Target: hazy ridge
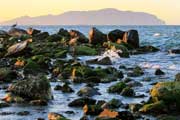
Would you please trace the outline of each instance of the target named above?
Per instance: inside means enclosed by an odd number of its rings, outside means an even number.
[[[11,25],[17,22],[18,24],[23,25],[164,25],[165,23],[164,21],[158,18],[154,15],[147,13],[142,12],[122,11],[116,9],[108,8],[109,9],[105,9],[90,11],[72,11],[66,12],[62,14],[56,15],[47,15],[35,17],[24,16],[7,21],[1,22],[0,25]]]

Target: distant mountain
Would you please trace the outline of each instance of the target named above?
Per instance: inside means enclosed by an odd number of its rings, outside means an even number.
[[[12,20],[6,21],[1,23],[1,25],[11,25],[17,22],[18,24],[23,25],[163,25],[166,23],[154,15],[148,13],[138,12],[126,11],[122,11],[115,9],[107,8],[109,9],[104,9],[92,11],[72,11],[66,12],[62,14],[58,15],[46,15],[42,16],[34,17],[25,16],[17,18]]]

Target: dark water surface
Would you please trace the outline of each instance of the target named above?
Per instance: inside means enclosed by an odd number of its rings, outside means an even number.
[[[134,55],[127,59],[123,58],[118,59],[114,62],[113,66],[117,68],[121,65],[124,65],[128,67],[132,67],[138,65],[145,69],[145,74],[141,77],[133,78],[133,79],[142,83],[144,87],[138,87],[134,88],[137,94],[144,94],[148,97],[142,98],[135,98],[123,97],[119,95],[109,94],[107,93],[107,89],[110,85],[114,84],[114,82],[106,84],[99,84],[97,87],[102,95],[94,96],[95,99],[104,100],[109,100],[115,98],[121,99],[125,103],[139,103],[147,100],[149,95],[146,91],[148,91],[152,87],[151,83],[162,81],[169,81],[173,80],[176,73],[180,72],[180,55],[172,54],[167,54],[167,50],[175,48],[180,48],[180,26],[95,26],[100,30],[105,33],[107,33],[112,30],[117,29],[126,30],[133,29],[137,29],[139,33],[141,45],[152,45],[157,47],[161,49],[159,52],[139,55]],[[47,114],[50,112],[57,112],[62,114],[73,120],[79,120],[79,118],[83,116],[82,108],[76,109],[78,108],[71,108],[67,106],[69,102],[78,97],[76,94],[78,90],[86,84],[81,84],[80,85],[74,84],[70,85],[75,91],[75,93],[69,94],[65,94],[60,91],[53,91],[54,87],[58,84],[63,84],[59,82],[53,82],[51,84],[54,96],[54,100],[50,101],[49,105],[44,107],[39,107],[23,105],[19,105],[15,104],[10,107],[0,109],[0,112],[12,112],[29,111],[31,115],[25,116],[20,116],[12,114],[13,115],[6,115],[4,116],[0,115],[0,120],[34,120],[39,117],[47,119]],[[62,27],[69,30],[71,29],[75,29],[80,31],[86,35],[88,35],[88,32],[91,26],[31,26],[31,27],[42,30],[42,31],[46,31],[52,34],[57,32]],[[167,74],[159,77],[154,75],[155,67],[159,67]],[[80,57],[81,61],[84,61],[93,57],[82,56],[84,57]],[[10,28],[7,26],[0,26],[0,30],[7,30]],[[69,115],[64,112],[71,110],[75,112],[75,114]],[[142,81],[146,77],[151,77],[151,82]],[[0,90],[0,98],[4,97],[5,93],[3,90]],[[20,26],[23,28],[26,28],[30,26]],[[151,120],[157,119],[150,116]],[[106,67],[105,65],[101,67]]]

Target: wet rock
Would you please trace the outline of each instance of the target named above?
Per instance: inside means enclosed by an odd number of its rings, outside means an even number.
[[[19,37],[25,34],[27,34],[26,30],[25,30],[18,28],[13,28],[15,27],[11,28],[8,32],[9,35],[15,37]]]
[[[46,100],[33,100],[29,102],[31,103],[29,104],[36,106],[47,106],[48,104]]]
[[[13,83],[13,84],[9,86],[8,91],[12,93],[17,96],[19,96],[26,99],[31,100],[39,100],[37,99],[44,100],[48,100],[52,99],[51,89],[49,81],[43,76],[37,76],[30,78],[26,80],[18,81],[17,83]]]
[[[58,34],[66,38],[66,39],[70,39],[70,35],[68,31],[66,29],[62,28],[58,31],[57,35]]]
[[[58,85],[53,89],[56,90],[60,90],[65,93],[70,93],[75,91],[66,83],[62,86]]]
[[[9,47],[7,51],[7,54],[5,55],[6,57],[12,55],[16,55],[20,54],[24,51],[28,49],[26,49],[28,44],[32,42],[32,39],[26,39],[26,40],[15,44]]]
[[[155,74],[156,75],[164,75],[165,73],[160,69],[156,69]]]
[[[103,104],[102,107],[103,109],[107,108],[108,109],[114,109],[118,108],[123,105],[122,101],[118,99],[113,99],[108,102]]]
[[[94,44],[92,45],[102,44],[107,41],[107,36],[103,33],[97,29],[95,28],[91,28],[90,32],[89,33],[89,43]]]
[[[94,59],[86,61],[86,63],[90,64],[94,64],[105,65],[112,65],[112,62],[110,58],[109,57],[105,57],[99,60],[98,58],[96,59]]]
[[[38,34],[41,33],[41,30],[34,29],[30,27],[30,28],[27,29],[27,32],[28,34],[33,36]]]
[[[116,93],[121,94],[122,90],[128,86],[123,82],[120,82],[116,83],[116,84],[109,87],[108,90],[109,93]]]
[[[165,115],[160,115],[156,118],[159,120],[179,120],[179,115],[173,115],[163,114]]]
[[[50,112],[52,113],[48,113],[48,120],[70,120],[66,118],[62,115],[57,113],[56,113]]]
[[[90,56],[93,55],[97,55],[98,53],[96,49],[94,48],[89,47],[84,45],[79,45],[81,46],[76,46],[75,49],[75,54],[78,55],[86,55]]]
[[[87,117],[89,116],[84,115],[84,116],[79,119],[81,120],[91,120]]]
[[[127,47],[125,45],[121,44],[114,43],[110,42],[105,42],[103,45],[105,48],[113,50],[111,49],[113,49],[117,52],[120,57],[125,58],[129,58],[130,56],[129,55],[129,51]]]
[[[133,103],[129,104],[129,107],[130,111],[135,112],[139,111],[139,109],[143,106],[140,104],[136,103]]]
[[[71,39],[76,38],[77,38],[77,42],[82,43],[88,43],[88,38],[82,33],[76,30],[70,30],[69,35],[70,33]]]
[[[64,113],[69,114],[75,114],[75,112],[73,111],[67,111]]]
[[[0,108],[9,107],[11,105],[9,104],[4,102],[0,102]]]
[[[176,81],[180,82],[180,73],[177,73],[175,76],[175,81]]]
[[[0,115],[4,116],[8,115],[12,115],[16,113],[14,112],[0,112]]]
[[[123,89],[121,93],[122,96],[132,97],[135,96],[135,93],[133,89],[129,87],[127,87]]]
[[[8,103],[14,103],[12,102],[19,103],[24,103],[26,101],[21,97],[13,95],[15,94],[10,93],[6,94],[6,95],[2,100]]]
[[[135,120],[135,119],[132,113],[128,111],[121,111],[120,113],[119,111],[119,115],[118,118],[122,120]]]
[[[30,114],[30,112],[28,111],[21,111],[23,112],[18,112],[17,115],[24,116],[26,116]]]
[[[139,48],[139,38],[138,31],[136,30],[131,30],[127,31],[127,43],[131,45],[131,46],[135,48]]]
[[[60,50],[62,51],[58,51],[55,55],[56,58],[65,58],[67,55],[68,51],[66,50]]]
[[[47,32],[43,32],[33,35],[33,40],[36,41],[45,41],[47,37],[48,38],[49,37],[49,33]]]
[[[107,36],[108,36],[108,40],[113,42],[117,42],[118,39],[123,40],[123,37],[125,32],[117,29],[116,30],[110,31]]]
[[[83,97],[91,97],[97,95],[102,95],[97,91],[98,90],[92,87],[83,87],[85,88],[82,88],[78,91],[77,95]]]
[[[130,87],[142,87],[144,85],[140,82],[136,81],[131,81],[127,83],[126,84]]]
[[[158,52],[159,50],[159,49],[153,46],[142,46],[137,49],[133,51],[131,51],[131,54],[144,54],[154,52]]]
[[[83,107],[83,111],[85,115],[97,115],[99,114],[104,110],[100,107],[102,106],[96,105],[86,105]]]
[[[42,70],[40,64],[39,64],[31,59],[28,59],[26,65],[24,67],[24,73],[27,74],[35,74],[35,75],[45,70]]]
[[[151,113],[156,114],[154,113],[158,114],[167,112],[165,103],[162,101],[157,101],[157,102],[149,104],[144,105],[139,111],[143,113]]]
[[[61,35],[57,34],[54,34],[49,36],[48,35],[47,40],[52,42],[55,41],[60,41],[63,37]]]
[[[112,110],[106,109],[104,109],[98,116],[95,120],[118,120],[118,112]]]
[[[167,51],[171,54],[180,54],[180,49],[173,49],[171,50]]]
[[[17,78],[17,73],[9,68],[0,68],[0,81],[6,82],[10,82]]]
[[[83,98],[79,98],[74,100],[68,104],[68,106],[73,107],[82,107],[87,104],[88,105],[94,105],[96,102],[96,100],[86,97],[81,97]]]
[[[143,75],[144,73],[142,69],[142,67],[141,69],[138,65],[137,67],[133,68],[133,71],[128,73],[127,76],[132,77],[138,77]]]
[[[84,80],[86,83],[98,83],[102,82],[101,78],[96,76],[91,76],[93,77],[89,77]]]
[[[180,108],[180,101],[179,103],[180,95],[180,82],[161,82],[163,83],[158,83],[152,88],[150,92],[152,99],[152,101],[156,102],[158,99],[158,101],[162,101],[168,106],[171,108],[176,109],[174,110],[179,110]]]

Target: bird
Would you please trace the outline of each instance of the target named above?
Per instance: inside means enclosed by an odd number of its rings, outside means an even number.
[[[10,27],[15,28],[17,26],[17,22]]]

